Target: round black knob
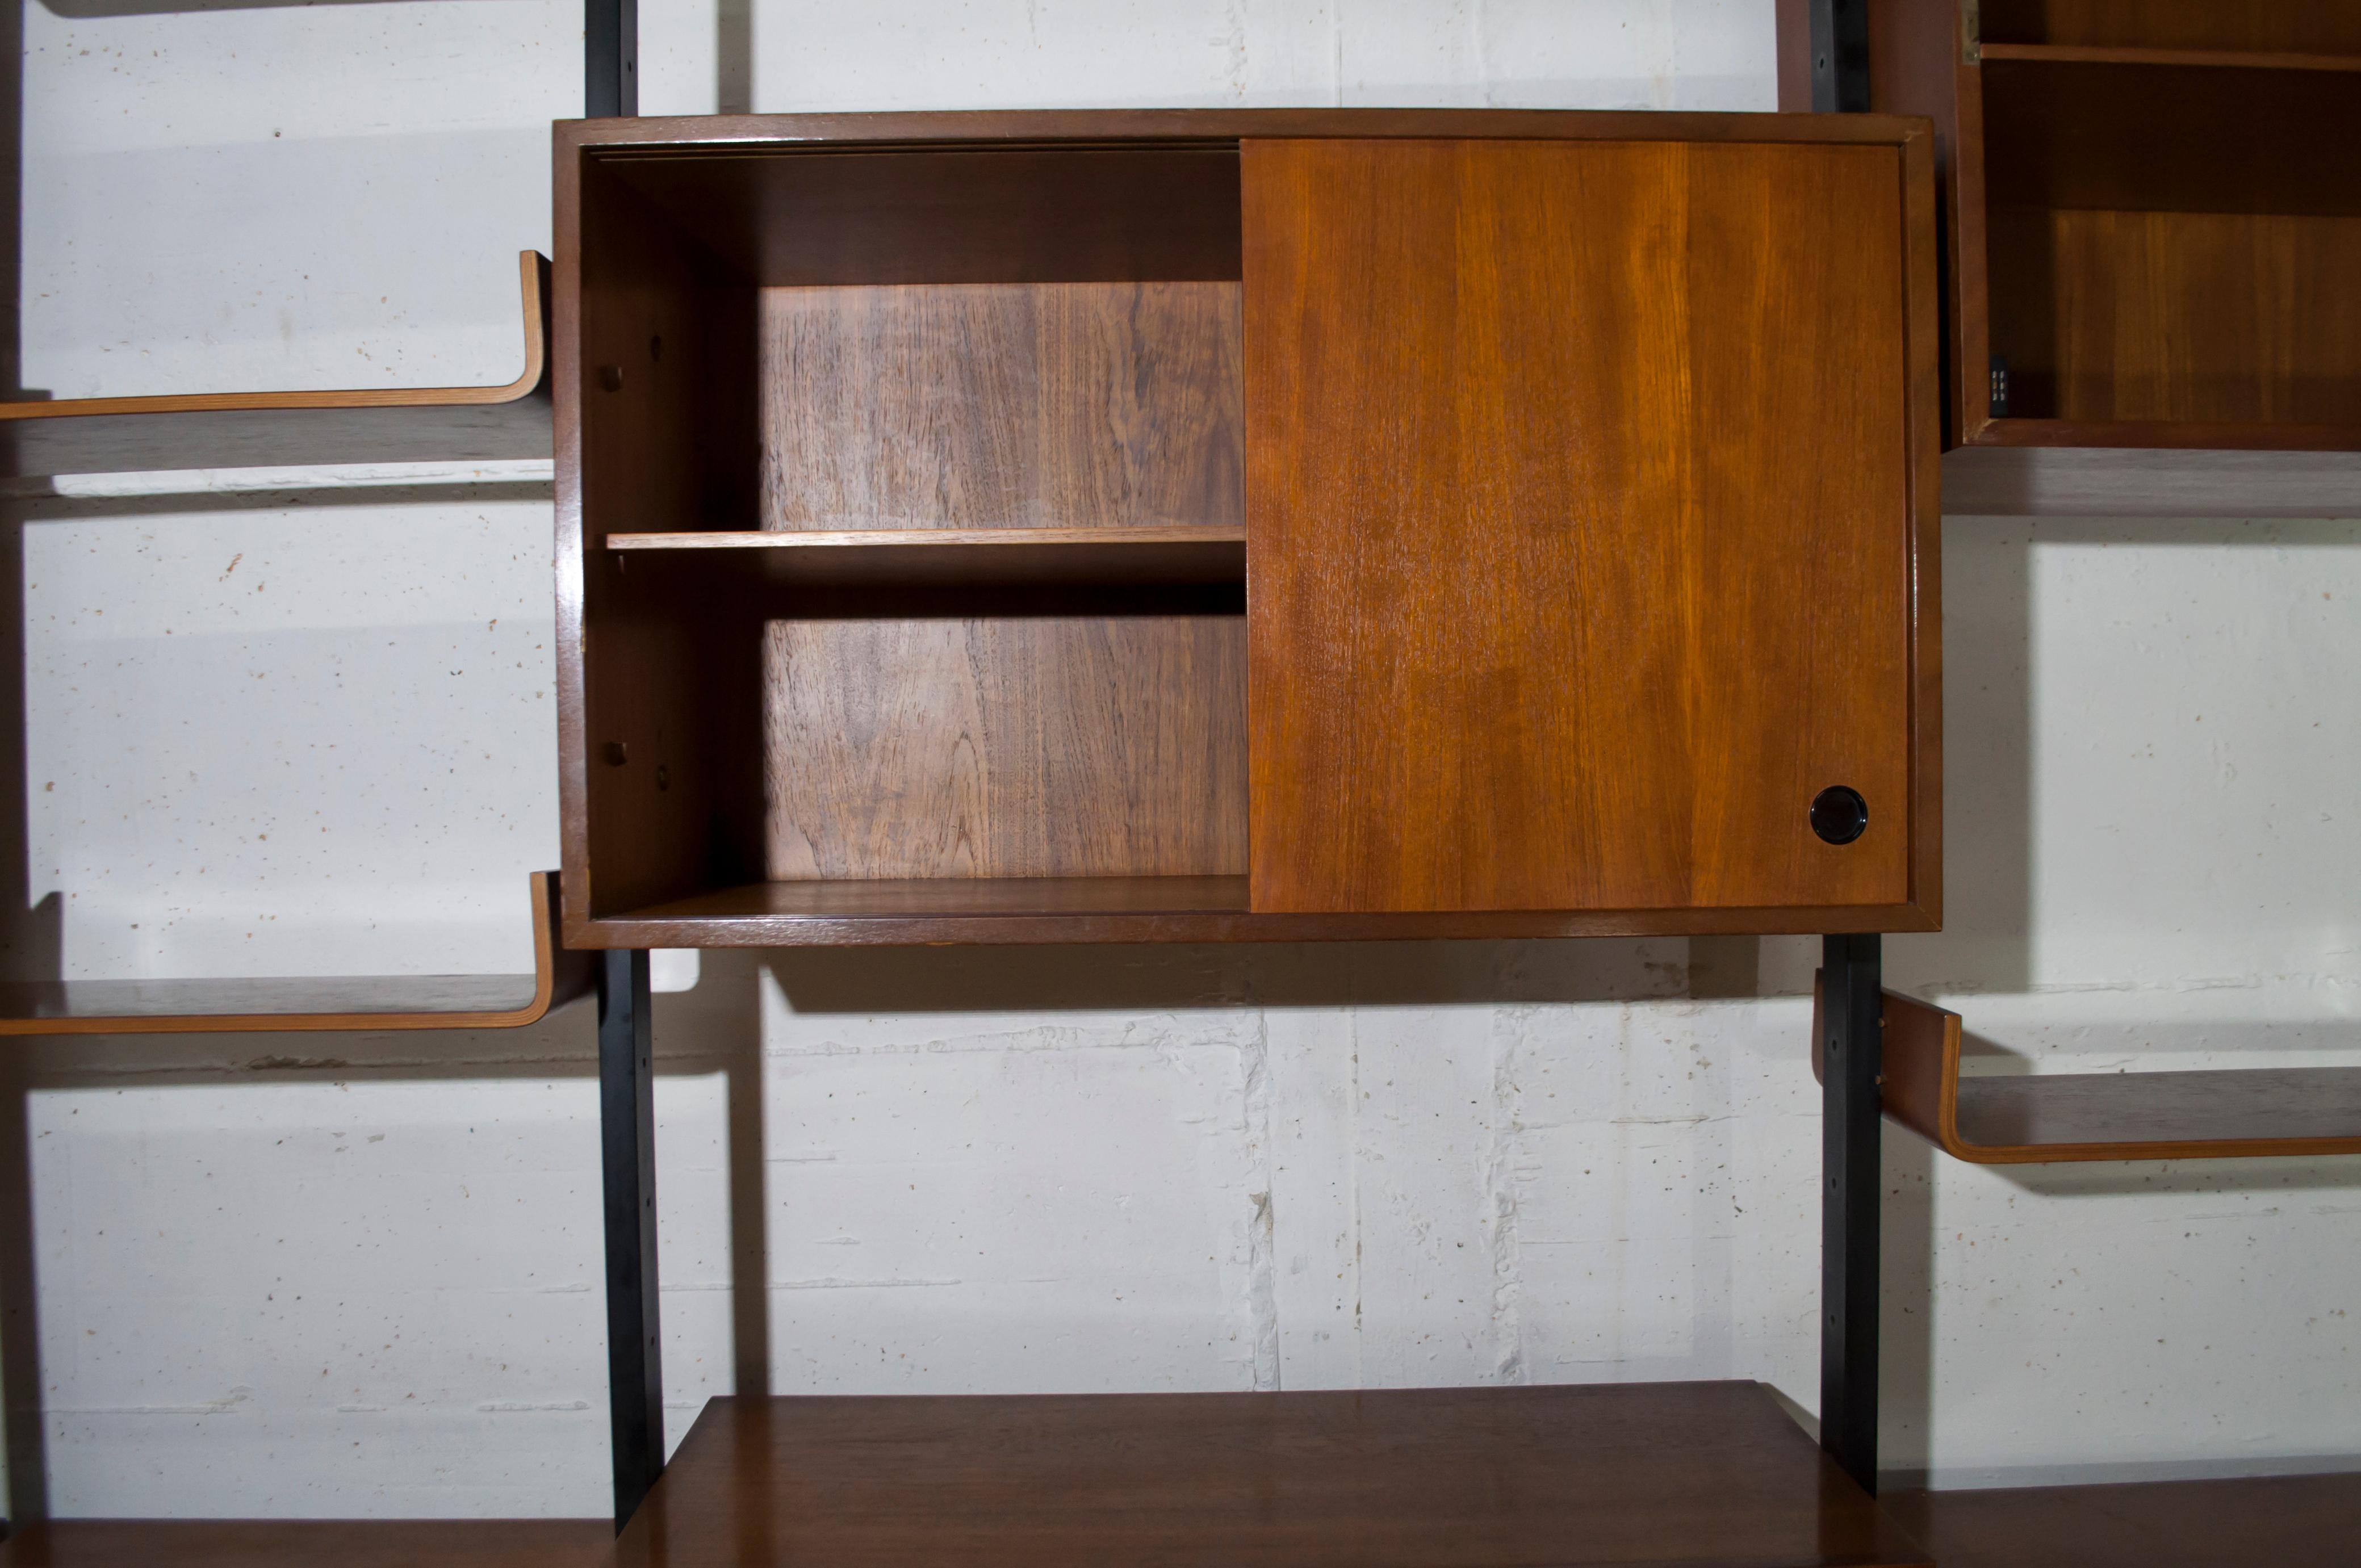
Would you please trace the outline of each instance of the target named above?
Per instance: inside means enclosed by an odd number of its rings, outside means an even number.
[[[1812,801],[1809,813],[1810,824],[1817,836],[1830,844],[1842,845],[1853,842],[1865,831],[1869,815],[1864,798],[1855,790],[1846,785],[1833,785],[1820,791]]]

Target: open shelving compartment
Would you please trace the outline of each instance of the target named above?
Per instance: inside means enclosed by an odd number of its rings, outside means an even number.
[[[579,510],[585,674],[578,705],[561,688],[569,819],[591,878],[570,918],[620,918],[649,926],[791,918],[875,933],[909,919],[1235,914],[1246,910],[1245,554],[1237,148],[1235,143],[609,153],[586,160],[577,219],[579,355],[582,485],[559,503]]]
[[[2361,307],[2348,283],[2361,268],[2361,169],[2345,150],[2361,139],[2361,5],[2353,0],[2269,0],[2237,6],[2197,0],[1919,0],[1866,6],[1868,109],[1928,115],[1936,128],[1947,249],[1946,510],[1979,514],[2326,516],[2361,511]],[[1781,107],[1811,108],[1807,6],[1781,5]]]

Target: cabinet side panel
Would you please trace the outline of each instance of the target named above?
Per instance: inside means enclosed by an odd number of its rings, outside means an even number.
[[[1244,162],[1252,889],[1257,910],[1657,909],[1898,904],[1908,898],[1910,552],[1900,156],[1891,146],[1249,141]],[[1870,802],[1870,830],[1843,848],[1821,842],[1806,821],[1815,792],[1847,784]]]

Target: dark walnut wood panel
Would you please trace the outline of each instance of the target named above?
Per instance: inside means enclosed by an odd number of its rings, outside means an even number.
[[[2326,427],[2312,438],[2322,446],[2361,443],[2361,217],[1994,207],[1990,214],[1993,349],[2009,357],[2015,414],[2088,422],[2138,422]]]
[[[509,1028],[535,1024],[553,1008],[588,992],[595,980],[590,954],[560,948],[557,873],[541,872],[531,878],[535,970],[529,975],[327,977],[0,982],[0,1036],[21,1036]]]
[[[740,532],[609,535],[607,548],[689,567],[754,576],[768,584],[787,587],[910,585],[1199,585],[1245,582],[1245,530],[1242,523],[1222,525],[1142,525],[1126,527]]]
[[[1963,1020],[1956,1014],[1888,990],[1884,994],[1882,1097],[1884,1114],[1963,1162],[1998,1164],[2301,1157],[2361,1153],[2361,1069],[2337,1068],[1962,1077]],[[1820,1000],[1816,987],[1813,1045],[1815,1072],[1820,1070]]]
[[[815,116],[814,121],[910,122],[912,134],[880,146],[771,145],[759,150],[711,146],[603,159],[606,166],[644,195],[680,232],[694,236],[741,279],[765,288],[781,287],[1235,280],[1237,273],[1237,168],[1234,148],[1209,141],[1117,143],[1105,132],[1079,146],[961,144],[955,124],[930,137],[926,126],[968,115]],[[807,117],[784,116],[773,121],[602,121],[580,130],[585,143],[608,143],[629,136],[632,126],[663,127],[695,142],[704,128],[734,124],[772,124],[792,137]]]
[[[998,619],[772,620],[763,645],[767,875],[774,880],[1224,875],[1246,870],[1245,621],[1236,616],[1042,617]]]
[[[1982,49],[1982,60],[2018,60],[2122,65],[2223,67],[2279,71],[2361,71],[2361,55],[2275,53],[2233,50],[1987,43]]]
[[[694,1563],[737,1568],[865,1568],[912,1563],[1068,1565],[1137,1563],[1404,1568],[1653,1563],[1695,1568],[1927,1563],[1927,1560],[1784,1414],[1762,1385],[1727,1383],[1452,1390],[972,1398],[796,1398],[711,1400],[615,1548],[618,1568]]]
[[[736,947],[1168,942],[1260,942],[1534,938],[1932,929],[1923,914],[1871,908],[1816,908],[1402,914],[1278,915],[1251,913],[1246,875],[1224,876],[885,879],[746,883],[588,923],[574,938],[590,947]]]
[[[1927,284],[1905,265],[1903,158],[1892,148],[1252,141],[1245,148],[1250,686],[1256,909],[1271,912],[1909,904],[1913,890],[1912,675],[1915,465],[1934,469],[1934,427],[1913,432],[1906,299]],[[1843,848],[1819,841],[1806,819],[1816,792],[1847,784],[1870,801],[1870,832]]]
[[[2062,445],[2047,439],[2034,445],[1982,444],[1948,453],[1943,465],[1943,507],[1948,516],[2087,516],[2120,519],[2180,516],[2312,519],[2361,516],[2361,451],[2165,451]],[[2187,426],[2123,426],[2138,435],[2161,430],[2176,436],[2166,446],[2202,446]],[[2004,434],[2029,422],[2003,421],[1989,428]]]
[[[2246,1564],[2282,1568],[2349,1568],[2361,1533],[2361,1474],[2334,1474],[2047,1487],[1888,1494],[1881,1502],[1887,1514],[1949,1568],[2221,1568]]]
[[[2026,205],[2090,209],[2334,215],[2361,214],[2361,168],[2342,150],[2361,141],[2361,87],[2348,72],[2096,63],[2044,60],[1986,59],[1981,69],[1987,201],[1993,206]]]
[[[2173,49],[2361,55],[2361,6],[2351,0],[1981,0],[1981,37],[1987,48],[1995,43]]]
[[[523,365],[512,381],[496,386],[138,396],[0,403],[0,476],[27,477],[225,467],[445,460],[472,461],[545,458],[552,452],[548,364],[547,260],[527,251],[519,258],[522,307]]]
[[[595,1568],[606,1559],[613,1530],[608,1520],[65,1520],[25,1525],[0,1544],[0,1568],[413,1568],[428,1563],[439,1568]]]
[[[775,530],[1243,525],[1238,285],[1235,282],[964,284],[937,287],[767,288],[762,291],[759,388],[763,449],[759,526]]]

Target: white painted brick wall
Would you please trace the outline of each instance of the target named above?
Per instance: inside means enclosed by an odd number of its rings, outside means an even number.
[[[1759,1376],[1806,1408],[1816,1394],[1817,1099],[1804,1058],[1811,943],[1764,942],[1759,999],[1691,1002],[1684,942],[708,955],[698,986],[658,1004],[666,1379],[675,1440],[704,1398],[752,1379],[781,1391],[1208,1388]],[[44,1041],[26,1047],[48,1501],[58,1515],[598,1515],[607,1507],[592,1020],[582,1007],[518,1035]],[[472,489],[361,472],[357,489],[239,493],[293,476],[65,484],[67,498],[23,499],[30,888],[12,941],[74,976],[518,968],[525,960],[522,875],[555,860],[544,481],[505,469]],[[2359,1060],[2361,525],[1952,521],[1946,552],[1949,931],[1888,942],[1893,981],[1962,1006],[1977,1036],[2035,1069]],[[577,8],[567,0],[279,6],[125,16],[31,0],[26,27],[25,381],[60,394],[503,378],[515,360],[511,252],[548,243],[546,120],[578,105]],[[1951,1481],[2282,1467],[2361,1453],[2361,1160],[1979,1171],[1889,1139],[1887,1457]],[[697,112],[744,82],[757,109],[1303,103],[1767,108],[1773,100],[1769,4],[897,0],[858,5],[642,0],[644,107]],[[717,39],[751,34],[750,68],[717,71]]]

